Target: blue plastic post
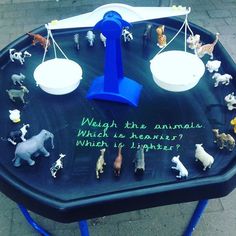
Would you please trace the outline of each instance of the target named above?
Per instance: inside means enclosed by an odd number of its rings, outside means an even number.
[[[131,105],[137,106],[139,99],[142,87],[140,84],[126,77],[124,77],[123,72],[122,60],[121,51],[121,39],[122,29],[127,26],[131,26],[128,22],[124,21],[121,16],[116,11],[110,11],[104,14],[104,18],[95,25],[94,29],[99,29],[106,38],[106,51],[105,55],[104,76],[96,77],[91,86],[87,96],[88,99],[97,99],[106,100],[123,103],[127,103]]]
[[[196,208],[188,225],[183,235],[184,236],[191,236],[193,231],[195,230],[197,224],[200,219],[202,214],[203,214],[205,208],[206,208],[208,201],[209,200],[200,200],[198,203],[198,204]]]
[[[45,236],[49,236],[51,235],[47,232],[33,220],[27,210],[23,205],[19,204],[18,203],[18,207],[19,207],[21,212],[30,225],[38,232],[42,235]]]
[[[82,236],[89,236],[89,232],[87,222],[86,220],[81,220],[80,222],[79,220],[79,224],[81,235]]]

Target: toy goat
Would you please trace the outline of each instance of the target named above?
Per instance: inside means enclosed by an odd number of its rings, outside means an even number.
[[[176,178],[188,177],[188,172],[184,165],[182,163],[179,159],[180,156],[178,155],[179,156],[174,156],[171,161],[176,164],[176,166],[172,166],[171,168],[176,170],[179,171],[179,175],[176,176]]]
[[[97,161],[96,166],[96,177],[98,180],[100,176],[98,175],[104,172],[103,170],[103,166],[104,166],[106,165],[104,157],[104,154],[106,150],[105,148],[100,150],[101,153]]]
[[[140,146],[139,144],[138,149],[136,153],[135,159],[133,161],[135,165],[135,173],[143,173],[145,170],[145,161],[144,150],[142,145]]]
[[[59,156],[60,157],[56,160],[57,161],[53,163],[50,169],[50,170],[52,177],[56,178],[56,175],[59,170],[63,168],[63,159],[66,155],[61,153]]]
[[[17,109],[13,109],[15,110],[9,110],[10,115],[9,116],[10,120],[14,123],[17,123],[21,121],[20,116],[20,111]]]
[[[214,87],[216,87],[220,84],[218,83],[221,83],[225,85],[229,85],[231,79],[233,79],[233,78],[232,76],[228,74],[224,74],[222,75],[219,73],[214,73],[214,76],[213,74],[212,79],[215,79],[215,82]]]
[[[195,159],[196,161],[200,160],[204,168],[203,167],[204,172],[207,168],[211,168],[211,167],[214,162],[214,158],[211,155],[206,152],[202,146],[202,144],[196,144],[195,147],[196,145],[195,155]]]
[[[196,34],[197,35],[191,35],[187,38],[186,43],[187,41],[188,46],[190,49],[194,49],[194,50],[201,45],[200,40],[200,35]]]
[[[133,36],[131,32],[127,30],[129,29],[127,28],[123,28],[122,33],[123,38],[124,42],[131,42],[129,41],[133,40]]]
[[[79,35],[77,32],[74,36],[74,41],[76,50],[79,51],[80,47],[79,42]]]
[[[214,144],[215,142],[219,148],[219,149],[223,149],[224,147],[226,148],[230,151],[232,151],[235,146],[235,141],[233,137],[229,134],[221,133],[221,134],[219,133],[219,129],[212,129],[213,132],[215,136]]]
[[[29,124],[25,124],[27,125],[23,125],[21,129],[16,131],[11,131],[7,140],[14,145],[16,145],[18,143],[24,141],[22,142],[26,141],[25,136],[28,131],[28,130],[30,126]]]
[[[47,41],[47,38],[45,38],[39,34],[27,33],[29,36],[33,37],[32,44],[33,45],[37,44],[35,43],[40,43],[41,47],[42,46],[46,51],[50,45],[50,43],[49,38]]]
[[[230,123],[233,127],[234,129],[234,133],[236,133],[236,117],[234,117],[230,122]]]
[[[234,92],[230,93],[232,94],[228,94],[227,97],[226,95],[224,99],[227,105],[228,110],[230,110],[230,111],[234,109],[236,109],[236,96],[234,96]]]
[[[221,65],[221,61],[217,60],[213,60],[215,61],[208,61],[206,65],[206,67],[211,74],[213,72],[216,71],[216,73]]]
[[[100,39],[104,46],[105,48],[106,46],[106,38],[101,32],[100,35]]]
[[[114,171],[115,176],[120,176],[120,173],[122,164],[122,160],[123,158],[121,152],[122,147],[120,145],[118,148],[118,154],[115,160],[113,165]]]
[[[15,102],[15,99],[13,98],[20,98],[23,103],[25,103],[24,96],[25,93],[29,93],[29,91],[25,86],[21,86],[21,89],[19,90],[14,89],[6,90],[6,91],[8,94],[10,99],[14,102]]]
[[[29,52],[25,51],[23,52],[25,53],[19,52],[18,52],[14,49],[9,49],[9,53],[10,59],[13,63],[16,60],[18,60],[22,66],[24,64],[26,56],[27,57],[31,57],[31,54]]]
[[[13,74],[11,77],[12,80],[14,85],[16,85],[16,82],[20,85],[22,86],[22,82],[23,82],[25,78],[25,74],[24,76],[21,72],[20,74]]]
[[[94,45],[95,35],[93,32],[94,31],[89,30],[86,35],[86,37],[88,41],[90,46],[92,47]]]

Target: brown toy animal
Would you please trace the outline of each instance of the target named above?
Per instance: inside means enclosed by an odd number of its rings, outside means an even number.
[[[120,172],[122,164],[122,160],[123,158],[121,152],[122,147],[120,145],[118,148],[118,154],[115,160],[113,165],[114,171],[115,176],[120,176]]]
[[[166,41],[166,35],[164,33],[165,26],[163,25],[161,25],[156,28],[157,37],[157,41],[158,41],[157,45],[161,48],[165,47],[167,43],[166,44],[167,39]]]
[[[50,43],[49,39],[47,43],[47,39],[40,35],[40,34],[26,33],[30,36],[33,37],[32,45],[34,45],[39,42],[46,51],[47,49],[50,45]]]
[[[232,151],[234,149],[235,145],[235,141],[233,137],[229,134],[221,133],[219,133],[219,129],[212,129],[213,132],[215,136],[214,144],[215,142],[219,148],[219,149],[223,149],[224,147],[228,149],[230,151]]]

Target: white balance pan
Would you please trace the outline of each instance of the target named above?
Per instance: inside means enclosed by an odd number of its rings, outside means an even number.
[[[204,74],[205,70],[205,66],[201,59],[194,54],[183,51],[172,50],[174,51],[167,51],[156,55],[151,61],[150,67],[155,83],[162,88],[169,91],[178,92],[185,91],[190,89],[194,87],[199,81]]]
[[[82,70],[79,64],[71,60],[62,58],[57,58],[49,60],[48,60],[42,63],[38,66],[37,67],[34,72],[34,77],[37,84],[38,85],[39,85],[41,89],[50,94],[57,95],[61,95],[69,93],[75,90],[78,86],[82,77]]]

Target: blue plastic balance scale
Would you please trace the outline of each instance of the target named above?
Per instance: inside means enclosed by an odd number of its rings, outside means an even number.
[[[140,84],[126,77],[124,77],[123,70],[121,54],[121,46],[120,39],[121,41],[122,28],[127,26],[131,26],[129,22],[124,21],[121,16],[117,12],[113,11],[109,11],[104,15],[103,19],[96,24],[94,28],[100,30],[106,38],[105,68],[103,76],[96,77],[91,86],[87,95],[87,99],[95,99],[106,100],[123,103],[127,103],[137,107],[142,87]]]

